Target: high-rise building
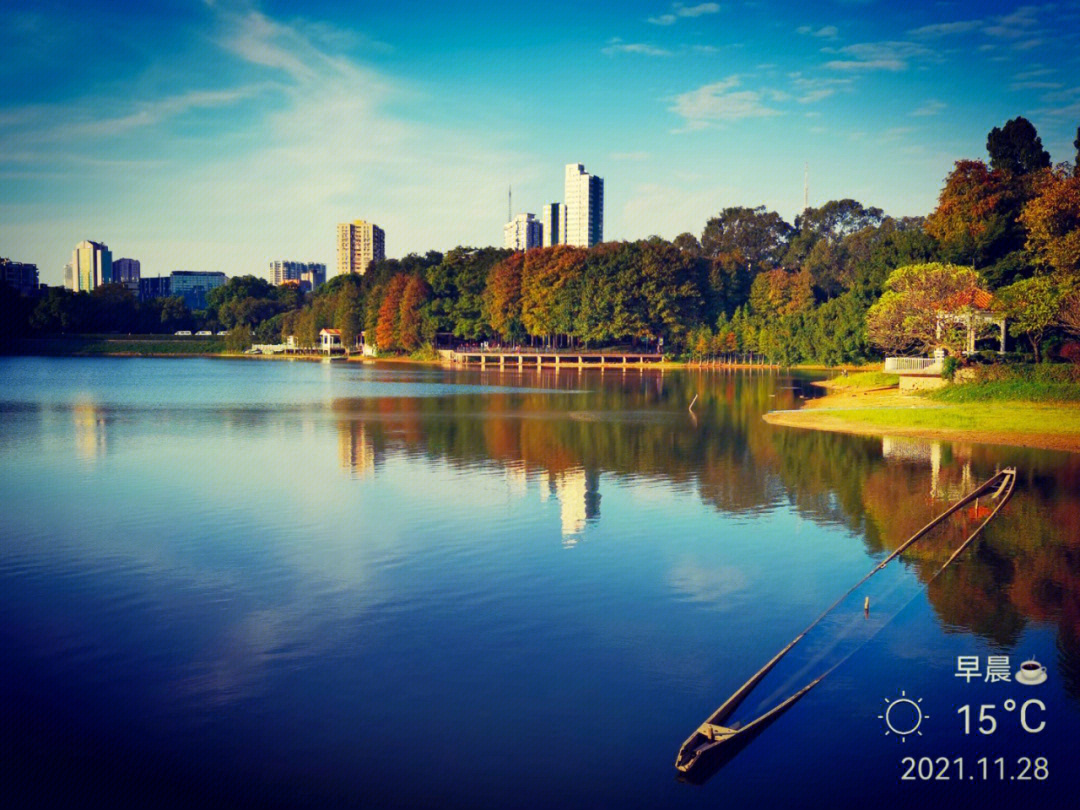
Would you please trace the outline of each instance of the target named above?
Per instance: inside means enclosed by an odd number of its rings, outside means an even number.
[[[21,294],[27,296],[35,295],[39,288],[39,271],[35,264],[12,261],[6,258],[0,258],[0,281],[4,282]]]
[[[141,277],[141,264],[139,260],[127,258],[114,259],[112,266],[113,271],[112,278],[113,282],[118,282],[122,283],[131,282],[138,282]]]
[[[556,202],[543,205],[541,216],[542,246],[548,247],[565,243],[566,221],[566,206],[562,203]]]
[[[523,251],[542,246],[542,226],[532,213],[523,213],[518,215],[504,226],[504,246],[515,251]]]
[[[270,263],[271,282],[279,287],[287,282],[295,282],[303,289],[312,290],[326,282],[326,264],[311,262],[275,261]]]
[[[352,222],[339,224],[337,228],[338,256],[338,274],[351,273],[365,274],[371,262],[385,260],[385,232],[378,226],[363,220],[357,220]]]
[[[603,178],[586,173],[582,164],[567,164],[565,170],[566,233],[563,240],[565,244],[588,247],[603,241]]]
[[[75,291],[75,286],[73,266],[70,262],[64,265],[64,287],[70,290]]]
[[[73,252],[72,265],[72,278],[74,291],[90,291],[101,285],[112,282],[112,254],[106,244],[85,240],[77,244]]]
[[[170,295],[183,297],[188,308],[193,310],[206,308],[206,293],[215,288],[223,285],[228,281],[224,272],[174,271],[170,275]]]

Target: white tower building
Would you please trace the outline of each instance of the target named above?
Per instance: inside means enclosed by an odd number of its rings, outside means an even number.
[[[565,244],[588,247],[603,241],[603,178],[586,173],[582,164],[567,164],[565,170],[565,195],[566,225],[563,241]]]

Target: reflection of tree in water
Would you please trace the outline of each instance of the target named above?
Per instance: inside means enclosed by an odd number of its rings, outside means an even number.
[[[458,467],[493,466],[557,482],[565,536],[574,537],[578,522],[591,518],[589,503],[598,503],[598,475],[651,478],[694,489],[702,500],[723,512],[744,514],[767,511],[786,503],[806,519],[844,527],[863,537],[870,553],[888,553],[972,486],[1006,465],[1021,471],[1013,501],[986,530],[975,548],[928,586],[928,598],[944,623],[978,634],[1000,646],[1012,646],[1029,620],[1057,624],[1063,669],[1071,673],[1072,694],[1080,695],[1080,527],[1080,458],[1017,448],[893,441],[884,447],[881,439],[771,427],[760,418],[767,409],[798,407],[798,389],[788,390],[785,377],[714,372],[665,374],[655,371],[606,374],[547,370],[541,375],[509,372],[477,378],[495,384],[543,386],[544,390],[524,390],[431,397],[338,400],[333,404],[349,437],[363,437],[363,454],[350,449],[350,458],[371,459],[372,468],[389,452],[423,455]],[[970,508],[903,556],[925,582],[987,513],[985,502],[978,513]],[[696,394],[693,420],[686,408]],[[466,371],[458,379],[474,382]]]

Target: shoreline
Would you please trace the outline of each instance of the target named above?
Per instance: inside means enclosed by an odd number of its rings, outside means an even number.
[[[890,436],[1034,448],[1080,453],[1080,406],[1053,403],[1011,402],[944,404],[900,392],[894,388],[880,388],[851,391],[837,389],[823,382],[814,383],[831,391],[823,398],[808,401],[804,407],[796,410],[771,411],[763,415],[764,422],[777,426],[880,437]],[[1056,430],[1028,429],[1027,425],[1055,425]],[[997,425],[1015,425],[1018,421],[1025,425],[1022,429]]]

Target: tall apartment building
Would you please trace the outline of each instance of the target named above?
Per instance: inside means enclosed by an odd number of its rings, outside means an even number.
[[[19,262],[4,258],[0,258],[0,281],[4,282],[24,296],[35,295],[39,288],[39,271],[35,264]]]
[[[113,282],[127,283],[130,282],[138,282],[141,277],[141,264],[139,260],[127,258],[120,258],[114,260],[112,264],[113,272]]]
[[[566,228],[564,240],[564,244],[588,247],[603,241],[603,178],[586,173],[582,164],[567,164],[565,170],[565,188]]]
[[[85,240],[77,244],[73,252],[72,265],[72,289],[76,291],[90,291],[101,285],[112,282],[112,254],[106,244]]]
[[[504,246],[515,251],[524,251],[542,246],[542,224],[532,213],[523,213],[518,215],[504,226]]]
[[[274,285],[279,286],[288,282],[295,282],[304,290],[314,290],[326,281],[326,265],[321,263],[309,262],[281,261],[272,261],[270,265],[271,280]]]
[[[385,259],[385,232],[378,226],[363,220],[357,220],[352,222],[339,224],[337,228],[338,258],[338,274],[349,273],[364,274],[372,262]]]
[[[556,202],[543,205],[541,216],[542,246],[549,247],[564,243],[566,228],[566,206],[562,203]]]

